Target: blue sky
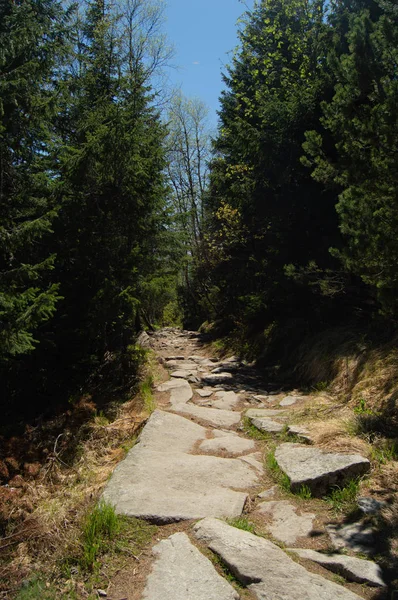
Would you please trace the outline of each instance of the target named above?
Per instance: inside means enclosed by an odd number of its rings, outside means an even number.
[[[245,5],[237,0],[166,0],[167,5],[166,14],[167,18],[165,29],[170,41],[175,47],[175,53],[174,64],[180,68],[169,71],[169,75],[173,85],[180,86],[184,95],[191,97],[198,97],[208,105],[210,124],[215,125],[217,121],[218,98],[223,87],[221,73],[225,64],[229,62],[228,52],[232,51],[237,44],[237,31],[236,22],[245,10]],[[246,0],[246,6],[252,6],[252,0]]]

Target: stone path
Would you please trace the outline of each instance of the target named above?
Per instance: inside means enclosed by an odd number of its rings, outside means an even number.
[[[380,569],[374,562],[338,554],[328,554],[303,546],[315,533],[316,515],[285,499],[278,499],[278,486],[267,477],[261,443],[248,436],[248,425],[276,440],[274,460],[294,491],[310,490],[314,496],[325,494],[332,486],[369,472],[369,461],[358,454],[324,452],[312,444],[311,432],[290,422],[296,408],[306,402],[306,397],[279,393],[271,385],[262,381],[255,369],[234,357],[219,361],[207,354],[197,333],[166,329],[151,335],[151,344],[172,378],[157,387],[157,393],[162,400],[147,422],[138,441],[115,470],[103,493],[104,499],[112,503],[119,514],[141,518],[162,525],[175,523],[175,531],[153,547],[152,562],[146,574],[144,588],[131,594],[132,600],[236,600],[240,598],[255,598],[263,600],[352,600],[362,596],[296,563],[292,556],[302,557],[305,565],[316,564],[353,581],[380,587],[384,585]],[[271,539],[237,528],[238,522],[230,521],[244,515],[260,523]],[[328,547],[344,543],[344,531],[331,524],[321,533],[329,539]],[[234,588],[226,578],[226,572],[230,572],[243,588]],[[217,570],[208,557],[216,556],[223,568]],[[288,552],[278,546],[278,542],[292,546]]]

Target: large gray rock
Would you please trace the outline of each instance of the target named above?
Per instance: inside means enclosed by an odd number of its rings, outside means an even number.
[[[149,574],[143,596],[144,600],[239,600],[239,596],[229,583],[219,575],[211,563],[190,541],[186,533],[177,533],[163,540],[152,549],[156,559]]]
[[[275,454],[276,461],[283,472],[289,477],[292,491],[298,491],[302,485],[308,486],[313,495],[323,495],[331,486],[344,484],[348,479],[368,473],[371,465],[367,459],[358,454],[326,453],[317,448],[301,445],[303,444],[284,443],[277,447]]]
[[[275,539],[287,544],[294,544],[298,538],[308,536],[313,528],[313,522],[315,518],[315,514],[302,512],[301,516],[297,514],[297,508],[288,501],[274,501],[264,502],[259,505],[257,509],[260,513],[267,516],[272,521],[267,527]]]
[[[165,392],[170,391],[170,403],[173,405],[188,402],[193,396],[193,391],[190,385],[186,380],[182,379],[172,379],[156,387],[158,392]]]
[[[256,536],[248,532],[230,526],[223,522],[213,518],[207,518],[194,525],[195,536],[220,557],[239,581],[249,589],[255,596],[259,600],[359,600],[359,596],[344,588],[316,574],[310,573],[303,567],[295,562],[277,546],[268,540]]]
[[[208,453],[218,453],[216,452],[224,451],[230,454],[238,455],[255,449],[255,445],[254,441],[234,435],[229,435],[227,434],[223,436],[205,440],[200,445],[200,451]]]
[[[200,407],[193,404],[181,404],[173,404],[173,410],[179,413],[196,418],[199,420],[217,427],[230,427],[239,423],[241,417],[240,413],[231,411],[215,409],[215,408]]]
[[[308,559],[320,565],[333,572],[340,574],[348,580],[360,583],[366,583],[371,586],[384,588],[385,584],[382,578],[382,572],[380,567],[374,562],[340,554],[324,554],[313,550],[307,549],[289,548],[288,550],[303,558]]]
[[[251,418],[250,420],[253,425],[259,430],[263,432],[270,433],[278,433],[282,432],[285,426],[284,425],[273,420],[265,417],[259,418]]]
[[[139,441],[129,452],[126,457],[116,468],[103,493],[104,499],[114,505],[117,513],[146,519],[158,523],[166,523],[189,519],[195,519],[210,515],[233,517],[241,515],[248,494],[236,490],[249,488],[258,482],[258,473],[254,468],[238,459],[189,454],[196,444],[207,437],[207,429],[180,416],[156,410],[151,416],[141,434]]]

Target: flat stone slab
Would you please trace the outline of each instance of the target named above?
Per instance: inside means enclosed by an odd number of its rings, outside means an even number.
[[[368,525],[361,523],[355,523],[344,526],[332,525],[326,526],[326,529],[331,539],[333,546],[337,549],[347,548],[359,553],[368,554],[372,552],[375,540],[374,535],[374,530]]]
[[[179,379],[175,378],[168,381],[164,383],[157,387],[157,391],[161,392],[165,392],[170,391],[170,402],[173,406],[175,404],[185,403],[189,401],[193,396],[193,391],[190,385],[187,381],[183,379]]]
[[[298,538],[308,536],[311,532],[313,528],[313,522],[315,518],[315,514],[305,512],[300,515],[297,514],[297,508],[288,501],[271,501],[262,503],[256,508],[260,513],[270,518],[272,522],[267,527],[275,539],[287,544],[294,544]]]
[[[195,390],[198,395],[203,398],[207,398],[213,395],[213,391],[207,390],[195,389],[197,390]]]
[[[214,453],[224,451],[230,454],[237,455],[256,449],[254,441],[234,435],[230,435],[226,434],[226,435],[212,439],[207,439],[200,444],[200,450],[209,453]]]
[[[262,409],[260,408],[256,409],[251,408],[253,409],[248,409],[245,414],[248,418],[265,417],[267,418],[278,417],[286,414],[286,411],[281,410],[277,409],[276,410],[270,409],[265,409],[267,408]]]
[[[313,495],[323,495],[331,486],[344,484],[347,480],[367,473],[370,469],[370,462],[359,454],[326,453],[317,448],[299,444],[285,443],[278,446],[275,452],[275,457],[279,467],[289,477],[292,491],[297,491],[304,485],[309,487]]]
[[[217,427],[230,427],[240,422],[241,417],[240,413],[236,412],[211,408],[197,406],[193,404],[174,404],[172,409],[178,412],[198,419]]]
[[[240,396],[233,391],[218,391],[214,396],[218,399],[212,401],[211,406],[220,409],[225,410],[229,410],[235,407],[240,401]]]
[[[340,574],[348,580],[360,583],[365,583],[374,587],[383,587],[386,585],[382,578],[382,570],[375,562],[366,560],[340,554],[326,554],[309,549],[289,548],[288,550],[295,553],[299,556],[317,563],[329,570],[336,573]]]
[[[177,533],[155,545],[152,551],[156,558],[149,575],[143,595],[143,600],[239,600],[239,596],[232,586],[218,574],[211,562],[192,544],[185,533]]]
[[[303,440],[307,442],[312,443],[312,438],[308,430],[304,427],[296,425],[289,425],[288,429],[288,433],[294,435]]]
[[[157,410],[152,414],[141,434],[138,442],[129,452],[126,457],[116,468],[103,493],[103,499],[114,505],[117,513],[145,519],[157,523],[167,523],[189,519],[196,519],[211,515],[230,517],[240,516],[248,494],[236,490],[245,490],[258,483],[258,471],[238,459],[189,454],[197,443],[207,438],[207,432],[205,428],[177,415]]]
[[[279,433],[283,431],[286,426],[282,424],[265,417],[259,418],[250,418],[251,423],[259,430],[263,432],[270,433]]]
[[[203,375],[201,379],[204,384],[213,385],[221,384],[230,382],[233,378],[232,374],[228,372],[221,372],[223,373],[209,374]]]
[[[298,401],[303,400],[303,397],[297,396],[286,396],[286,397],[282,399],[279,403],[279,405],[284,407],[293,405],[297,403]]]
[[[177,355],[173,356],[169,356],[164,359],[167,361],[184,361],[185,359],[186,358],[182,355]]]
[[[171,377],[176,378],[188,379],[189,377],[193,376],[198,372],[195,370],[190,370],[181,369],[174,371],[171,373]]]
[[[239,460],[246,463],[250,465],[258,471],[258,473],[262,475],[264,473],[264,469],[263,464],[261,461],[261,453],[255,453],[246,455],[237,458]]]
[[[235,528],[215,518],[207,518],[194,525],[194,531],[197,538],[219,556],[239,581],[251,591],[258,600],[359,600],[360,597],[345,588],[318,575],[309,572],[303,567],[294,561],[280,548],[268,540],[256,536],[252,533]]]
[[[189,370],[193,370],[196,372],[198,368],[198,366],[196,363],[188,361],[183,361],[174,360],[170,361],[166,361],[165,365],[168,369]]]

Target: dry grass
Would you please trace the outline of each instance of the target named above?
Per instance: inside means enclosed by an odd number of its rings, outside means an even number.
[[[62,565],[65,557],[79,557],[82,551],[81,536],[84,519],[96,502],[103,487],[114,468],[132,446],[139,430],[146,417],[140,395],[119,407],[112,422],[102,415],[96,415],[94,406],[86,406],[89,418],[78,425],[72,420],[74,427],[56,436],[51,449],[34,477],[18,475],[5,487],[0,487],[0,521],[3,536],[0,540],[0,598],[15,599],[22,582],[29,580],[38,574],[57,591],[54,597],[89,598],[84,577],[71,577],[62,572]],[[46,434],[51,436],[51,426],[48,422]],[[90,401],[85,398],[83,404],[90,405]],[[74,410],[82,410],[82,402]]]

